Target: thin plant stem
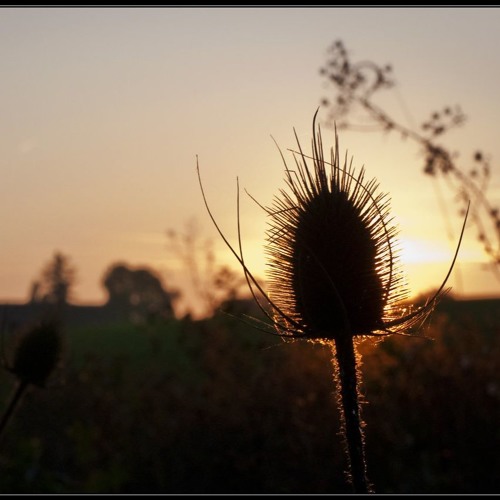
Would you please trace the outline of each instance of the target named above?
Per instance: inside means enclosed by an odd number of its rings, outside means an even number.
[[[5,428],[22,396],[30,383],[22,380],[18,382],[18,383],[16,388],[13,393],[7,408],[3,414],[0,423],[0,438]]]
[[[354,493],[372,493],[367,477],[363,435],[358,396],[358,377],[356,363],[356,355],[353,337],[345,335],[335,339],[334,359],[337,363],[337,370],[339,389],[341,400],[341,410],[344,428],[344,435],[346,442],[351,479]]]

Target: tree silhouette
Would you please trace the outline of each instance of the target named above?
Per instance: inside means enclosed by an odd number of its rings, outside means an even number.
[[[71,290],[75,283],[76,269],[71,263],[69,257],[56,250],[51,261],[46,264],[41,273],[40,279],[32,284],[31,297],[31,301],[40,302],[57,307],[61,307],[68,303],[71,297]]]
[[[422,123],[419,130],[414,130],[399,123],[382,108],[375,103],[375,97],[381,90],[394,88],[395,84],[391,65],[382,66],[372,61],[352,62],[342,41],[337,40],[330,47],[325,65],[320,68],[320,75],[325,79],[328,88],[333,88],[333,96],[321,99],[321,105],[329,110],[326,126],[333,128],[366,131],[398,132],[402,139],[409,139],[420,147],[424,158],[423,173],[434,179],[443,178],[454,195],[459,215],[463,218],[470,200],[470,220],[475,224],[477,238],[489,258],[493,271],[500,280],[500,210],[486,197],[491,171],[489,159],[479,149],[473,154],[471,167],[466,170],[458,167],[459,154],[449,150],[437,142],[441,137],[452,128],[462,125],[467,120],[459,106],[446,106],[441,110],[432,112],[428,120]]]
[[[172,303],[179,293],[175,291],[167,291],[164,287],[160,278],[155,271],[146,267],[133,269],[122,263],[115,263],[110,266],[103,276],[102,283],[108,294],[108,306],[134,318],[143,320],[159,316],[170,317],[174,315]]]

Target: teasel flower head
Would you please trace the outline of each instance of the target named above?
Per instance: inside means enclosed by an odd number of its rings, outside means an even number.
[[[320,127],[316,125],[317,110],[313,122],[312,154],[305,154],[295,133],[298,149],[292,152],[295,165],[289,166],[280,150],[285,169],[286,189],[281,189],[270,207],[260,205],[269,217],[266,250],[268,257],[268,292],[264,291],[247,267],[243,255],[239,218],[239,187],[238,192],[238,252],[228,241],[217,224],[209,208],[200,179],[200,185],[207,210],[219,233],[243,268],[251,293],[277,334],[286,338],[305,338],[311,340],[334,340],[347,336],[384,336],[390,334],[413,334],[421,327],[441,296],[446,293],[445,286],[453,268],[465,227],[464,221],[458,247],[447,275],[436,293],[422,306],[410,311],[403,301],[409,296],[398,257],[397,229],[390,214],[390,200],[387,194],[381,193],[376,179],[366,180],[364,167],[357,171],[345,154],[342,162],[339,152],[338,136],[335,130],[335,147],[331,148],[329,157],[325,159]]]
[[[425,317],[438,296],[417,314],[406,316],[394,316],[398,303],[407,296],[399,266],[395,237],[397,230],[390,217],[388,196],[378,191],[378,183],[374,180],[366,181],[364,168],[357,173],[345,156],[341,165],[337,135],[329,160],[324,157],[320,130],[313,129],[312,156],[306,156],[298,142],[294,168],[285,167],[286,182],[290,191],[282,190],[267,211],[270,218],[266,251],[269,257],[269,291],[274,307],[274,322],[283,335],[303,336],[313,339],[335,339],[344,336],[362,336],[406,330]]]
[[[62,339],[58,322],[51,319],[44,319],[36,323],[24,327],[18,334],[18,341],[14,353],[12,366],[7,363],[4,356],[3,333],[3,323],[1,327],[1,345],[2,365],[17,378],[16,387],[6,407],[0,417],[0,437],[1,437],[27,389],[32,385],[44,388],[48,379],[55,369],[61,358]]]
[[[34,385],[40,387],[44,387],[49,377],[55,369],[60,361],[62,349],[62,338],[58,324],[54,321],[50,320],[44,320],[28,326],[21,332],[19,341],[14,353],[12,366],[8,366],[7,369],[18,378],[21,383]]]
[[[348,477],[355,493],[371,493],[372,487],[367,478],[360,406],[358,358],[355,346],[355,337],[382,336],[396,333],[406,335],[421,326],[442,294],[457,256],[458,248],[447,276],[437,292],[422,307],[405,314],[399,304],[408,296],[399,267],[396,240],[397,230],[390,217],[388,196],[378,191],[376,180],[366,181],[364,169],[356,171],[346,157],[341,164],[337,134],[328,161],[324,156],[320,128],[316,126],[316,112],[313,122],[312,154],[305,154],[297,138],[297,151],[293,151],[295,163],[290,169],[281,153],[285,168],[285,179],[288,189],[281,189],[270,207],[263,207],[269,218],[266,251],[268,255],[268,294],[264,291],[247,267],[244,259],[240,227],[238,186],[238,251],[229,243],[212,215],[205,196],[198,168],[200,184],[206,208],[217,230],[242,267],[253,297],[270,322],[258,323],[262,329],[270,328],[284,338],[301,338],[330,345],[333,349],[334,373],[338,383],[338,400],[349,467]]]

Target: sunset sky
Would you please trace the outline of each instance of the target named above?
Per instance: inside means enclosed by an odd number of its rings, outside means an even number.
[[[185,279],[179,259],[167,247],[166,230],[184,231],[187,224],[196,222],[201,240],[213,239],[218,261],[237,265],[217,235],[204,208],[196,174],[197,155],[207,196],[215,216],[230,240],[236,244],[236,181],[262,204],[268,206],[283,184],[283,165],[272,136],[284,151],[295,146],[293,128],[308,149],[314,112],[328,92],[319,73],[329,46],[341,38],[353,59],[392,64],[398,87],[384,94],[382,104],[387,111],[410,127],[427,119],[431,112],[459,104],[467,117],[466,124],[443,137],[443,146],[460,153],[458,164],[467,170],[477,148],[490,156],[493,172],[487,197],[500,206],[499,84],[500,80],[500,8],[0,8],[0,301],[21,302],[27,300],[31,284],[57,249],[70,257],[77,270],[76,303],[100,303],[106,298],[100,281],[107,266],[117,261],[151,266],[162,275],[167,286],[180,286]],[[399,227],[403,262],[411,291],[416,294],[439,286],[452,260],[462,223],[449,191],[441,184],[450,220],[444,219],[434,182],[422,174],[423,161],[416,146],[394,134],[340,132],[340,150],[354,157],[353,165],[366,168],[367,177],[377,177],[382,191],[390,193],[392,213]],[[500,282],[485,266],[487,259],[476,239],[476,229],[468,224],[456,267],[449,283],[459,296],[500,296]],[[241,199],[241,226],[249,267],[264,278],[266,214],[243,192]],[[329,148],[334,142],[333,130],[323,127],[323,143]],[[320,122],[326,119],[326,111],[319,111]]]

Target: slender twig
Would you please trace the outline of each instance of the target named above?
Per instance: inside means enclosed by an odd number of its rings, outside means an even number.
[[[396,132],[404,139],[409,139],[420,147],[424,155],[423,173],[437,179],[439,174],[448,182],[450,190],[455,194],[455,201],[459,206],[459,213],[464,214],[466,204],[472,201],[471,219],[477,230],[477,239],[490,259],[491,269],[500,280],[500,209],[490,201],[487,195],[487,189],[490,178],[490,163],[479,150],[474,155],[475,166],[468,171],[459,168],[455,160],[455,154],[438,143],[438,138],[452,128],[462,125],[466,119],[459,106],[453,108],[448,106],[441,111],[432,113],[429,120],[421,124],[421,132],[400,123],[374,102],[374,96],[379,90],[395,88],[396,83],[392,75],[391,65],[381,66],[371,61],[352,61],[342,41],[338,40],[331,47],[327,62],[320,70],[320,74],[327,79],[328,84],[333,85],[336,90],[334,99],[326,98],[322,100],[322,105],[330,108],[327,125],[333,128],[335,122],[341,128],[350,130]],[[353,116],[356,111],[361,111],[362,117],[368,120],[368,124],[355,123],[359,120]]]

